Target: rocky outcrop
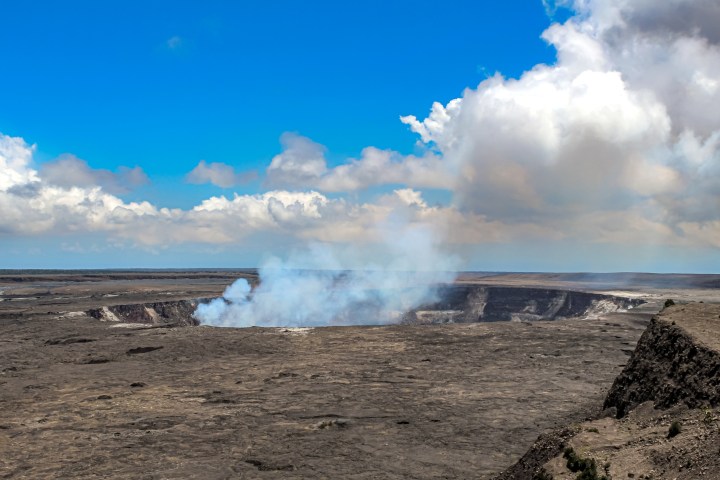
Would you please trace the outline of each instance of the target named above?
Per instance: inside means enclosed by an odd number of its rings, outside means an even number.
[[[497,476],[492,480],[528,480],[537,478],[543,464],[560,454],[567,445],[568,441],[577,434],[580,430],[577,426],[560,428],[544,434],[540,435],[533,445],[521,458],[517,463]]]
[[[616,408],[618,417],[623,417],[630,410],[642,402],[653,401],[656,407],[666,408],[681,402],[692,408],[706,405],[717,406],[720,402],[720,352],[693,334],[693,329],[683,325],[683,314],[691,315],[696,307],[686,306],[675,306],[664,311],[670,316],[660,315],[653,318],[648,328],[643,334],[626,367],[613,384],[604,403],[605,408]]]
[[[625,368],[615,380],[604,402],[605,414],[570,428],[544,434],[517,463],[498,476],[494,480],[526,480],[534,478],[576,478],[566,468],[566,463],[560,454],[563,445],[582,450],[587,457],[606,467],[611,478],[695,479],[701,477],[720,478],[707,474],[720,471],[720,459],[717,455],[720,417],[720,305],[696,303],[668,307],[655,316],[641,337]],[[678,424],[677,436],[668,434],[671,424]],[[617,418],[612,418],[609,413],[615,410]]]
[[[179,326],[192,326],[200,324],[193,315],[201,300],[181,300],[177,301],[105,306],[86,311],[87,315],[102,321],[149,324],[171,324]]]
[[[404,323],[470,323],[479,322],[551,320],[565,318],[597,316],[601,314],[628,309],[643,303],[642,300],[587,292],[566,290],[514,287],[503,287],[468,285],[452,285],[441,288],[438,293],[439,301],[413,310],[405,315]]]

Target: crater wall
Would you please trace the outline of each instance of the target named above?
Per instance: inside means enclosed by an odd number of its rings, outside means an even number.
[[[179,300],[177,301],[146,303],[142,304],[112,305],[88,310],[85,314],[102,321],[111,321],[127,323],[154,324],[173,324],[177,326],[194,326],[200,323],[192,316],[200,301],[201,300]]]
[[[602,314],[629,309],[644,302],[640,300],[601,294],[566,290],[513,287],[499,287],[468,285],[448,285],[439,289],[436,296],[441,300],[401,314],[401,323],[410,324],[474,323],[481,322],[550,320],[577,317],[596,317]],[[210,299],[187,300],[134,304],[111,305],[91,309],[86,312],[89,316],[104,321],[151,324],[171,323],[180,326],[199,325],[193,314],[199,303]]]
[[[464,323],[510,321],[531,321],[578,317],[596,317],[602,314],[629,309],[645,302],[641,300],[587,292],[555,289],[466,285],[452,285],[441,288],[438,293],[439,301],[422,306],[407,313],[404,317],[404,323]]]

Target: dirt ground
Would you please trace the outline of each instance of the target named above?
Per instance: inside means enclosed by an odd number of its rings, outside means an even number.
[[[720,408],[689,409],[682,404],[666,410],[658,410],[654,408],[653,402],[649,401],[632,410],[628,416],[620,420],[609,417],[581,424],[580,433],[569,442],[569,446],[583,458],[592,458],[596,460],[599,474],[603,474],[605,467],[612,478],[621,479],[630,478],[659,480],[664,479],[691,480],[701,479],[716,480],[720,478]],[[567,459],[559,455],[545,465],[545,469],[557,480],[575,480],[577,473],[571,473],[566,467]],[[675,422],[681,427],[679,433],[669,439],[670,426]]]

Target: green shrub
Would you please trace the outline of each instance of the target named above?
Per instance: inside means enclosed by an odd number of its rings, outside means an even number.
[[[667,299],[664,304],[664,308],[667,308],[676,304],[675,303],[672,299]]]
[[[716,420],[712,409],[708,407],[704,407],[703,410],[704,415],[702,420],[704,424],[708,425],[712,425]]]
[[[584,459],[578,455],[571,447],[567,447],[564,452],[564,457],[567,461],[566,465],[569,470],[574,473],[586,470],[594,467],[596,471],[596,466],[594,466],[594,460],[588,459]]]
[[[676,421],[673,421],[670,426],[668,433],[667,438],[672,438],[678,435],[681,431],[682,430],[680,422]]]
[[[611,480],[609,473],[609,464],[605,465],[606,475],[599,476],[597,469],[597,464],[594,458],[582,458],[575,452],[573,448],[569,447],[564,450],[563,456],[567,461],[566,465],[569,470],[574,473],[579,473],[576,479],[579,480]]]

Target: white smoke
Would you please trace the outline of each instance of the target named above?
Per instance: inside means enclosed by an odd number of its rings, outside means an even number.
[[[369,263],[358,270],[356,261],[361,261],[360,256],[345,252],[339,255],[331,245],[315,244],[285,260],[273,258],[260,268],[260,283],[253,290],[246,279],[239,279],[225,290],[223,297],[199,306],[194,315],[204,325],[231,327],[265,326],[306,327],[312,326],[385,324],[399,321],[403,313],[418,306],[436,300],[435,294],[438,286],[453,281],[459,263],[457,259],[440,252],[436,235],[428,228],[394,223],[383,225],[384,241],[380,248],[384,262]]]

